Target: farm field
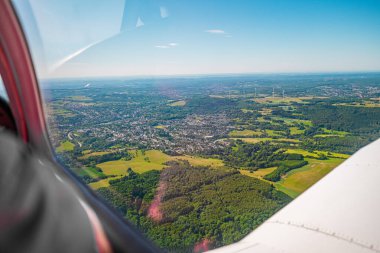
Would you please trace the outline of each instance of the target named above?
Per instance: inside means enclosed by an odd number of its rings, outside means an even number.
[[[191,165],[196,166],[209,166],[214,168],[223,167],[224,165],[223,161],[219,159],[211,158],[204,158],[193,156],[187,155],[183,155],[181,156],[177,156],[171,157],[171,159],[178,160],[183,160],[188,161]]]
[[[321,128],[321,130],[325,133],[321,134],[317,134],[313,136],[317,138],[334,137],[344,137],[348,135],[349,135],[349,133],[345,131],[340,131],[327,129],[325,128]]]
[[[165,163],[169,161],[178,160],[186,160],[191,164],[195,166],[206,166],[221,167],[224,165],[222,161],[218,159],[208,158],[204,158],[186,155],[178,156],[171,156],[167,155],[160,151],[156,150],[148,150],[143,153],[140,149],[135,151],[129,151],[134,157],[130,160],[122,160],[110,161],[98,164],[97,163],[97,167],[101,168],[105,175],[118,175],[122,176],[127,174],[128,168],[132,168],[135,172],[139,173],[143,173],[150,170],[161,170],[166,167]]]
[[[339,153],[334,152],[322,151],[316,150],[312,152],[307,151],[302,149],[288,149],[284,152],[288,153],[299,154],[301,154],[306,157],[314,158],[318,158],[322,154],[328,157],[335,158],[347,159],[351,155]]]
[[[109,181],[112,180],[118,179],[122,177],[123,176],[115,176],[115,177],[103,179],[92,183],[87,184],[94,190],[98,190],[97,189],[105,187],[109,187],[110,185]]]
[[[76,172],[81,176],[82,176],[86,175],[92,178],[98,178],[102,176],[104,176],[104,174],[100,171],[93,167],[83,167],[85,168],[77,169]]]
[[[304,133],[306,131],[301,129],[300,129],[296,127],[292,127],[288,128],[290,129],[290,134],[293,135],[299,135]]]
[[[273,138],[265,137],[263,138],[229,138],[227,139],[236,140],[240,140],[247,143],[256,143],[270,141],[268,142],[279,143],[283,142],[292,143],[297,143],[301,142],[297,139],[283,138]]]
[[[182,100],[181,101],[177,101],[170,104],[168,105],[176,107],[174,106],[181,106],[179,107],[184,106],[186,105],[186,101]]]
[[[103,163],[97,164],[97,167],[101,168],[105,175],[117,175],[122,176],[127,175],[128,168],[132,168],[136,173],[142,173],[151,170],[160,170],[165,167],[164,163],[171,160],[170,156],[167,155],[157,150],[149,150],[144,153],[141,150],[131,151],[131,152],[134,157],[128,161],[122,159],[118,160],[105,162]]]
[[[268,136],[273,137],[279,137],[284,135],[284,132],[283,131],[279,131],[267,129],[265,131]]]
[[[263,169],[259,169],[256,171],[251,172],[247,170],[239,170],[241,174],[246,176],[253,177],[257,178],[266,182],[273,184],[277,190],[281,191],[293,198],[297,197],[297,196],[303,192],[330,172],[341,163],[346,159],[335,158],[331,158],[327,160],[320,160],[307,158],[309,159],[305,159],[310,163],[300,168],[295,169],[286,174],[279,182],[273,183],[267,180],[263,179],[264,176],[274,171],[277,167],[272,167]]]
[[[91,152],[83,152],[84,155],[79,157],[79,159],[84,159],[94,156],[101,156],[103,155],[112,153],[111,151],[107,151],[93,152],[89,151]]]
[[[285,193],[294,198],[296,197],[311,186],[322,178],[345,160],[343,159],[335,158],[331,158],[327,160],[305,159],[310,163],[300,168],[293,170],[283,177],[280,182],[274,184],[277,189]]]
[[[262,104],[278,104],[282,103],[289,104],[292,102],[303,103],[307,100],[314,99],[311,97],[284,97],[286,98],[280,97],[267,97],[263,98],[258,98],[252,99],[256,102]]]
[[[379,100],[373,99],[369,101],[365,101],[361,103],[357,102],[349,103],[341,103],[333,104],[336,106],[345,106],[360,107],[377,108],[379,108],[380,107],[380,103]]]
[[[256,112],[254,110],[246,109],[244,109],[244,108],[240,110],[244,113],[252,112]]]
[[[68,97],[68,99],[76,101],[92,101],[92,99],[90,97],[86,96],[72,96]]]
[[[248,130],[244,130],[238,131],[240,130],[235,130],[231,132],[230,131],[229,136],[234,137],[239,137],[256,136],[261,136],[263,133],[259,131]]]
[[[74,117],[77,115],[75,114],[71,111],[64,109],[60,108],[58,109],[53,109],[54,113],[57,115],[64,117]]]
[[[307,120],[291,118],[287,118],[275,116],[274,116],[270,118],[274,120],[278,120],[285,121],[283,122],[287,125],[291,125],[291,126],[295,124],[302,124],[310,127],[311,125],[312,127],[312,122],[311,120]]]
[[[255,171],[251,172],[247,170],[239,170],[241,174],[246,176],[253,177],[261,179],[263,179],[264,176],[274,171],[277,167],[271,167],[269,168],[259,169]]]
[[[59,154],[59,152],[71,151],[73,150],[75,146],[72,142],[68,141],[64,141],[66,142],[62,142],[60,145],[60,146],[57,147],[56,150]]]

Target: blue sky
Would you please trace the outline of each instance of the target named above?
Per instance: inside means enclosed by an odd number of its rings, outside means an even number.
[[[38,29],[32,29],[31,15],[28,15],[22,0],[15,1],[32,48],[32,52],[40,77],[49,77],[124,76],[235,73],[334,72],[359,71],[380,71],[380,1],[359,0],[355,1],[345,0],[336,1],[262,0],[165,0],[115,0],[111,1],[95,0],[29,0]]]

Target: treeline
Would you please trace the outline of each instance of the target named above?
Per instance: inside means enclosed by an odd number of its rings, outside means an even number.
[[[97,164],[109,161],[122,159],[122,158],[126,160],[130,160],[133,158],[131,154],[127,151],[117,151],[115,152],[109,153],[101,155],[95,155],[89,156],[85,158],[79,159],[85,164]]]
[[[207,96],[195,96],[190,99],[186,101],[186,106],[173,106],[161,105],[157,111],[156,117],[156,122],[166,121],[171,120],[176,120],[185,118],[189,115],[194,114],[205,114],[222,113],[220,112],[229,113],[235,113],[240,111],[238,101],[233,100],[224,98],[214,98]]]
[[[271,144],[267,142],[252,144],[248,144],[238,140],[235,147],[232,147],[229,151],[228,155],[223,156],[226,165],[233,167],[238,167],[248,169],[252,171],[262,168],[277,166],[278,168],[264,177],[267,180],[275,182],[280,180],[285,174],[292,170],[306,165],[308,162],[304,160],[304,156],[300,154],[288,154],[281,150],[280,146]]]
[[[277,169],[270,173],[264,176],[264,179],[275,182],[280,181],[282,176],[283,176],[291,170],[299,168],[308,164],[308,162],[304,160],[295,160],[293,161],[288,161],[280,163],[279,167]]]
[[[185,107],[189,110],[188,113],[194,113],[205,114],[216,113],[232,111],[238,111],[240,110],[238,106],[238,101],[236,100],[224,98],[215,98],[207,96],[194,96],[193,98],[188,101]]]
[[[145,215],[150,202],[153,200],[159,179],[160,172],[155,170],[150,171],[140,174],[135,173],[132,169],[128,169],[128,175],[120,179],[110,180],[110,187],[97,189],[97,192],[122,214],[138,226],[140,222],[140,217]]]
[[[272,166],[274,162],[280,160],[284,160],[286,155],[281,151],[279,146],[270,144],[270,142],[264,142],[260,143],[252,144],[245,143],[240,140],[236,140],[236,146],[232,147],[228,147],[225,152],[221,157],[228,166],[235,168],[241,167],[250,169],[255,170],[259,168],[263,168]]]
[[[245,143],[238,139],[235,146],[230,147],[226,148],[225,152],[221,157],[224,161],[226,165],[235,168],[243,168],[248,169],[253,171],[261,168],[265,168],[274,166],[278,166],[284,162],[281,161],[292,160],[302,160],[305,158],[300,154],[288,154],[283,150],[282,150],[280,145],[274,144],[269,143],[271,142],[263,142],[252,144]]]
[[[272,107],[272,115],[286,118],[292,118],[294,119],[299,117],[300,116],[296,116],[292,113],[294,113],[294,111],[286,111],[281,108],[277,106],[276,107]],[[297,104],[298,106],[298,103],[294,103]]]
[[[361,136],[347,136],[343,137],[339,137],[317,138],[308,138],[304,139],[300,145],[304,149],[310,151],[319,150],[323,150],[333,152],[349,154],[352,154],[362,147],[375,140],[375,139],[371,137]]]
[[[317,104],[315,105],[308,105],[300,107],[300,109],[305,116],[311,120],[312,120],[315,126],[322,127],[335,130],[344,131],[360,134],[380,134],[380,108],[358,107],[347,106],[343,106],[321,105]]]
[[[104,174],[101,168],[94,166],[90,166],[92,167],[85,167],[73,169],[75,173],[79,176],[81,180],[87,184],[89,184],[113,176],[108,176]]]

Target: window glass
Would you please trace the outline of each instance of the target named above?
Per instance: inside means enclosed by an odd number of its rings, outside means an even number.
[[[8,97],[1,75],[0,76],[0,132],[4,131],[7,129],[9,131],[16,131],[15,125],[13,120],[13,116],[8,104],[9,100]]]
[[[380,71],[380,27],[379,1],[216,1],[206,0],[172,1],[30,0],[14,0],[15,5],[28,40],[44,98],[51,140],[58,160],[73,171],[93,190],[112,205],[157,245],[171,252],[200,252],[237,242],[352,155],[357,149],[380,137]]]
[[[3,81],[1,75],[0,76],[0,98],[1,98],[7,101],[9,100],[8,97],[6,90],[4,86]]]

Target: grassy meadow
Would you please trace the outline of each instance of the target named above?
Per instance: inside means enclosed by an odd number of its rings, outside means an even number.
[[[62,142],[56,149],[56,152],[61,153],[59,152],[73,151],[75,146],[74,144],[69,141],[64,141],[66,142]]]

